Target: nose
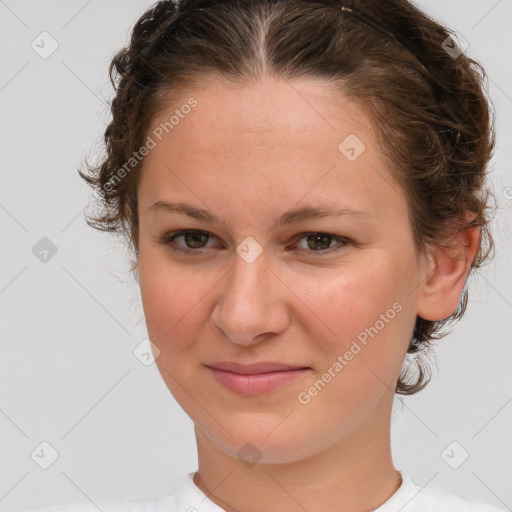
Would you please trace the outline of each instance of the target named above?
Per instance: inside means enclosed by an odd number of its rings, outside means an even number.
[[[254,261],[249,263],[235,253],[233,267],[219,285],[219,297],[211,317],[211,322],[216,329],[220,329],[229,340],[238,345],[249,346],[263,341],[272,335],[278,334],[284,331],[290,322],[286,305],[286,295],[289,291],[284,283],[268,265],[264,252]]]

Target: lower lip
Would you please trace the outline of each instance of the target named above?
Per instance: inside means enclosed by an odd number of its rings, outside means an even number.
[[[255,374],[240,374],[226,371],[211,367],[207,367],[213,375],[216,380],[229,389],[238,393],[248,395],[256,395],[270,392],[279,388],[297,379],[305,374],[310,369],[301,369]]]

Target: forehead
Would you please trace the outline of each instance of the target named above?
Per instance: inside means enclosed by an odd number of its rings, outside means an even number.
[[[377,142],[376,129],[360,104],[344,95],[329,82],[311,79],[287,81],[267,77],[247,86],[236,85],[220,78],[208,81],[175,99],[171,107],[161,112],[152,122],[149,135],[155,139],[156,145],[146,158],[141,187],[146,194],[141,199],[146,202],[174,195],[180,190],[192,198],[190,186],[203,193],[215,188],[218,196],[233,202],[233,189],[242,200],[254,200],[254,194],[263,194],[271,202],[273,192],[276,203],[291,206],[306,195],[343,201],[342,207],[358,209],[366,201],[368,209],[376,211],[380,203],[396,199],[398,185],[392,183]],[[192,99],[196,106],[188,108]],[[155,138],[155,129],[162,139]]]
[[[355,100],[347,97],[332,83],[319,79],[305,79],[283,80],[266,76],[248,85],[235,84],[219,77],[210,80],[204,79],[200,85],[190,89],[173,99],[171,106],[153,119],[152,130],[169,120],[170,114],[183,108],[190,112],[180,116],[179,122],[168,131],[178,135],[180,125],[188,125],[187,140],[205,146],[211,140],[224,136],[226,143],[277,143],[276,135],[294,145],[299,145],[309,141],[316,146],[321,136],[328,145],[343,135],[343,130],[354,130],[367,137],[366,132],[373,130],[373,125],[359,103]],[[188,109],[187,103],[192,97],[198,104],[192,109]],[[233,141],[226,140],[231,136],[236,136]]]

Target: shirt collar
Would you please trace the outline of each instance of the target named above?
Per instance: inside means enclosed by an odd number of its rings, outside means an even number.
[[[402,484],[388,500],[372,512],[395,512],[398,510],[405,510],[404,507],[415,498],[415,497],[422,489],[415,485],[407,474],[401,471],[398,471],[402,479]]]
[[[175,492],[175,500],[176,512],[224,512],[226,511],[210,500],[196,484],[193,480],[196,472],[192,472],[185,475],[179,483]]]
[[[177,512],[225,512],[225,510],[210,500],[194,482],[195,471],[185,475],[179,483],[175,492],[175,503]],[[383,504],[372,512],[395,512],[403,507],[415,497],[421,490],[414,484],[406,473],[398,471],[402,479],[402,483],[392,496]]]

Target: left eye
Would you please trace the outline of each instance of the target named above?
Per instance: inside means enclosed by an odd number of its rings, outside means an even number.
[[[312,250],[309,252],[325,252],[329,249],[332,249],[331,244],[332,241],[337,240],[340,242],[337,246],[344,246],[347,242],[343,239],[330,234],[322,233],[306,233],[302,234],[300,240],[306,240],[307,248]]]
[[[173,232],[166,234],[159,242],[170,247],[170,249],[177,252],[186,253],[198,252],[205,247],[210,238],[215,238],[210,233],[196,230],[184,230],[186,231]],[[303,233],[295,237],[296,240],[306,240],[307,249],[301,248],[298,252],[319,253],[323,254],[333,252],[332,249],[337,250],[348,244],[347,240],[327,233],[312,232],[308,233]],[[182,237],[185,242],[185,247],[174,242],[177,239]],[[331,243],[336,240],[340,243],[332,248]]]

